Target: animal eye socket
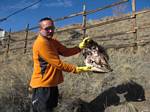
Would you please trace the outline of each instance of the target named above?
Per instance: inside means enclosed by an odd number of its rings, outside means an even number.
[[[93,46],[92,49],[96,49],[96,46]]]
[[[92,53],[91,52],[87,52],[87,55],[91,55]]]

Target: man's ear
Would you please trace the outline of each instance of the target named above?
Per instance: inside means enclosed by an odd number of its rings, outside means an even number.
[[[40,22],[39,24],[39,28],[41,31],[42,27],[42,22]]]
[[[42,27],[41,24],[39,22],[39,28],[41,31]]]

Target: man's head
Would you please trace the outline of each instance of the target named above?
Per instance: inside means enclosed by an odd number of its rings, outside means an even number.
[[[40,34],[45,37],[49,38],[53,37],[54,32],[55,28],[53,20],[51,18],[45,17],[47,18],[43,18],[39,21],[40,29]]]

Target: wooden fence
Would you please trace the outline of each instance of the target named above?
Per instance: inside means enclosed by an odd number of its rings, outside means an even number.
[[[86,16],[89,14],[95,13],[95,12],[103,10],[109,8],[128,2],[128,0],[122,0],[122,1],[114,3],[110,5],[106,6],[102,8],[99,8],[94,10],[86,11],[86,6],[87,5],[83,4],[83,11],[78,13],[69,15],[70,16],[66,16],[59,18],[58,18],[54,20],[55,22],[70,18],[78,16],[83,16],[83,23],[81,25],[77,25],[67,28],[61,28],[56,30],[57,34],[58,33],[71,30],[79,29],[83,31],[83,38],[84,38],[86,34],[86,30],[89,29],[100,26],[116,22],[125,20],[132,19],[133,23],[132,26],[132,30],[127,32],[123,32],[111,34],[111,35],[115,36],[116,35],[120,35],[128,33],[133,33],[137,40],[137,30],[140,29],[150,28],[150,23],[145,25],[143,25],[139,27],[137,27],[136,22],[136,17],[137,15],[145,13],[150,12],[150,10],[140,11],[141,12],[136,12],[136,1],[134,0],[132,0],[132,12],[131,14],[127,14],[124,16],[109,19],[102,22],[96,23],[91,25],[87,25],[87,20]],[[24,42],[24,46],[22,47],[10,48],[10,44],[14,44],[15,42],[11,42],[11,37],[12,33],[11,32],[11,28],[7,36],[8,37],[7,40],[6,48],[0,51],[1,52],[6,53],[6,55],[8,55],[10,51],[22,49],[23,49],[25,54],[27,51],[27,49],[31,49],[32,48],[28,47],[29,43],[28,45],[29,42],[34,40],[34,38],[28,39],[29,33],[30,30],[34,30],[34,29],[38,28],[38,26],[32,27],[29,26],[29,23],[26,28],[17,32],[21,32],[24,31],[26,35],[25,34],[25,39],[17,40],[16,42]],[[136,42],[131,44],[125,45],[125,44],[121,46],[107,46],[107,48],[114,48],[119,47],[134,46],[141,45],[143,43],[144,45],[144,42],[142,40],[141,43],[138,43]],[[150,42],[150,40],[149,40],[145,42],[147,43]]]

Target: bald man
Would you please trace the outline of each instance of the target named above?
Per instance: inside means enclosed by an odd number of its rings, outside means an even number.
[[[85,42],[82,41],[78,46],[72,48],[68,48],[63,45],[53,37],[55,28],[53,20],[50,18],[42,18],[39,23],[40,27],[39,34],[33,45],[33,56],[34,68],[30,83],[30,87],[31,86],[33,91],[32,98],[33,112],[52,112],[52,109],[57,106],[58,100],[58,84],[62,83],[63,82],[63,78],[62,71],[75,73],[76,74],[82,72],[86,72],[91,70],[91,67],[84,66],[82,67],[78,67],[72,64],[70,64],[66,63],[61,60],[60,61],[59,55],[65,56],[65,57],[74,55],[78,53],[86,46]]]

